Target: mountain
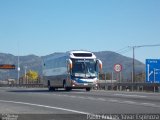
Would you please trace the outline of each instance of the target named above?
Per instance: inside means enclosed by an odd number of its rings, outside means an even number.
[[[129,80],[131,80],[132,79],[133,63],[133,58],[130,58],[114,52],[108,51],[104,51],[100,52],[95,52],[95,54],[97,57],[98,58],[103,62],[103,72],[108,73],[112,76],[111,74],[113,73],[113,79],[117,79],[117,75],[118,75],[114,70],[114,65],[117,64],[121,64],[122,66],[122,68],[121,75],[124,80],[124,81]],[[137,74],[144,73],[145,71],[145,64],[137,60],[134,61],[135,63],[135,74]],[[142,79],[144,78],[139,78]]]
[[[132,70],[132,58],[127,57],[114,52],[108,51],[103,51],[99,52],[95,52],[95,54],[99,60],[100,59],[103,63],[103,72],[107,72],[110,73],[114,71],[113,69],[114,65],[118,63],[122,65],[122,73],[126,76],[130,75]],[[43,59],[46,58],[53,56],[54,57],[60,56],[65,53],[54,53],[49,55],[43,56],[30,55],[26,56],[19,56],[20,75],[20,76],[24,75],[25,71],[25,69],[28,70],[32,70],[37,71],[41,76],[42,74],[42,69]],[[11,54],[0,53],[0,64],[15,64],[17,68],[18,64],[18,56],[15,56]],[[9,79],[7,78],[17,79],[17,69],[15,70],[2,70],[1,68],[0,73],[0,80]],[[145,70],[145,65],[141,62],[137,60],[135,60],[135,69],[136,73],[144,72]]]
[[[41,74],[42,74],[42,61],[41,57],[40,57],[33,55],[29,55],[27,56],[19,56],[19,61],[20,73],[20,77],[22,74],[23,76],[25,72],[25,68],[27,70],[34,70]],[[9,79],[9,78],[13,79],[17,79],[18,77],[18,73],[17,69],[18,63],[18,56],[15,56],[11,54],[0,53],[0,64],[14,64],[16,67],[16,69],[10,70],[0,69],[0,80]]]
[[[103,62],[103,71],[108,72],[112,72],[115,70],[113,69],[115,64],[121,64],[122,66],[122,72],[127,73],[125,72],[129,72],[131,73],[132,71],[133,59],[122,55],[114,52],[108,51],[104,51],[100,52],[95,52],[95,54],[97,57],[98,58]],[[145,65],[141,62],[137,60],[135,60],[135,69],[136,73],[143,72],[145,71]]]

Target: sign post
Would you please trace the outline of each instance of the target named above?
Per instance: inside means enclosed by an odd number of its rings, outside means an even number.
[[[120,64],[115,64],[114,66],[114,70],[117,74],[117,81],[118,79],[121,84],[121,77],[122,65]],[[120,92],[122,88],[121,87],[120,85]],[[117,88],[118,90],[118,85]]]

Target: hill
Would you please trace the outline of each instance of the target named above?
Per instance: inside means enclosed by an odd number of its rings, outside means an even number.
[[[125,78],[126,76],[127,78],[130,73],[131,75],[132,67],[132,58],[127,57],[116,53],[115,52],[107,51],[104,51],[100,52],[95,52],[95,54],[97,57],[97,58],[102,60],[103,64],[103,72],[107,72],[110,73],[114,71],[113,69],[114,65],[114,64],[119,63],[123,66],[123,70],[122,73],[124,73]],[[33,70],[37,71],[41,76],[42,74],[42,69],[43,59],[51,56],[55,57],[53,56],[59,56],[64,53],[54,53],[49,55],[43,56],[30,55],[26,56],[19,56],[19,65],[21,70],[20,71],[20,76],[25,74],[24,73],[25,69],[28,70]],[[15,64],[17,67],[18,65],[18,56],[15,56],[11,54],[0,53],[0,64]],[[7,78],[17,79],[17,70],[0,70],[0,80],[9,79]],[[135,69],[136,73],[143,72],[145,71],[145,65],[137,60],[135,60]]]
[[[111,72],[115,71],[113,69],[114,65],[118,63],[119,64],[121,64],[123,68],[122,67],[122,71],[123,73],[130,72],[131,74],[132,70],[133,59],[122,55],[114,52],[108,51],[103,51],[101,52],[95,52],[95,54],[97,57],[98,58],[102,60],[103,64],[103,71],[106,72]],[[136,73],[143,72],[145,71],[145,65],[141,62],[137,60],[135,60],[135,69]]]

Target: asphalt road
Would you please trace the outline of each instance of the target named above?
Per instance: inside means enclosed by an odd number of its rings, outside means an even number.
[[[39,120],[64,120],[62,119],[70,120],[74,119],[75,120],[88,119],[127,119],[132,120],[137,119],[141,120],[142,118],[141,114],[147,115],[152,114],[151,118],[160,119],[159,113],[160,115],[160,93],[148,93],[128,92],[106,91],[93,91],[87,92],[84,90],[75,90],[68,92],[61,90],[53,92],[50,92],[45,88],[0,88],[0,120],[7,118],[18,120],[32,120],[30,119]],[[144,116],[142,120],[145,120],[144,117],[147,118],[151,116]]]

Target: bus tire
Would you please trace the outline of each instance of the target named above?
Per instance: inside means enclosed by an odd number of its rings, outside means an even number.
[[[63,80],[63,88],[66,88],[66,80]]]
[[[63,80],[63,88],[67,91],[71,91],[73,89],[71,87],[67,87],[66,84],[66,80]]]
[[[71,91],[73,89],[70,87],[65,87],[66,92],[67,91]]]
[[[55,91],[55,88],[53,87],[48,87],[49,91]]]
[[[48,79],[48,90],[51,91],[55,91],[55,88],[50,85],[50,81]]]
[[[86,91],[90,91],[91,90],[90,86],[89,88],[86,88]]]

